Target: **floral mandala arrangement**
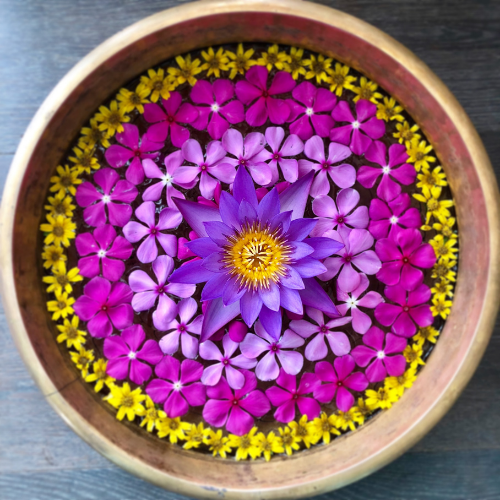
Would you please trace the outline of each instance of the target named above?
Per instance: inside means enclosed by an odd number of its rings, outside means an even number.
[[[375,83],[341,63],[299,48],[243,44],[213,48],[181,56],[152,69],[122,89],[92,117],[51,181],[46,222],[42,224],[44,280],[50,295],[47,306],[57,327],[57,342],[66,346],[77,369],[116,414],[175,444],[225,458],[270,460],[275,454],[289,454],[333,439],[360,426],[377,413],[390,408],[414,382],[450,312],[457,269],[457,233],[450,190],[431,146],[407,112]]]

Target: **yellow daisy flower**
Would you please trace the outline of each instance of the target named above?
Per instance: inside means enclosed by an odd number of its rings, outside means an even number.
[[[49,301],[47,303],[47,307],[49,312],[53,312],[52,319],[55,321],[61,318],[66,318],[70,314],[75,313],[72,306],[76,300],[72,297],[68,297],[68,294],[65,292],[55,292],[55,300]]]
[[[311,54],[309,59],[303,61],[305,66],[309,68],[306,72],[305,77],[306,79],[310,79],[315,78],[317,83],[319,84],[323,81],[327,81],[328,74],[327,73],[331,66],[332,60],[331,58],[326,58],[320,54],[316,57],[315,55]]]
[[[120,133],[124,131],[123,123],[130,122],[130,117],[126,115],[123,108],[119,108],[116,100],[112,100],[109,107],[101,106],[99,108],[99,112],[95,114],[95,118],[99,123],[99,129],[107,132],[109,136],[113,136],[116,132]]]
[[[456,272],[452,270],[457,264],[456,260],[451,260],[447,261],[438,261],[433,267],[431,277],[437,279],[445,279],[452,282],[456,282]]]
[[[75,364],[77,369],[81,371],[82,377],[86,377],[88,375],[88,371],[91,363],[94,359],[93,350],[86,350],[82,347],[80,347],[77,352],[73,351],[70,352],[71,359]]]
[[[141,387],[131,391],[129,383],[125,382],[122,387],[113,384],[110,388],[110,394],[104,398],[114,407],[118,409],[116,417],[119,420],[123,420],[125,415],[129,421],[133,421],[136,416],[143,416],[145,413],[145,409],[142,403],[146,398],[146,396],[142,394]]]
[[[438,296],[432,298],[432,302],[431,311],[434,316],[441,316],[441,318],[445,320],[449,315],[451,310],[452,302],[451,300],[447,300],[446,296]]]
[[[44,260],[44,264],[43,264],[46,269],[59,265],[61,262],[65,262],[67,260],[67,256],[65,255],[64,250],[61,246],[53,245],[44,247],[44,250],[42,254],[42,259]]]
[[[73,197],[76,193],[76,185],[81,184],[82,180],[78,178],[79,172],[75,167],[70,169],[67,165],[63,168],[62,166],[58,166],[56,170],[58,175],[52,176],[49,181],[53,184],[50,188],[50,192],[56,192],[64,194],[68,191]]]
[[[89,374],[85,377],[85,381],[89,383],[95,382],[94,388],[95,392],[100,392],[105,385],[109,388],[112,386],[115,379],[109,376],[106,372],[107,365],[107,361],[101,358],[94,362],[92,366],[93,373]]]
[[[447,297],[453,297],[454,294],[453,289],[453,285],[451,285],[449,281],[445,280],[436,281],[434,285],[431,289],[431,291],[434,296],[446,298]]]
[[[201,54],[205,62],[201,65],[201,70],[207,71],[207,77],[213,75],[219,79],[221,71],[228,71],[229,69],[228,62],[229,64],[229,59],[225,52],[221,46],[216,53],[213,48],[209,47],[206,51],[202,51]]]
[[[404,117],[400,113],[404,111],[403,107],[397,103],[397,101],[393,98],[383,97],[383,103],[379,103],[377,106],[377,118],[385,121],[389,121],[396,120],[400,122],[404,121]]]
[[[329,75],[326,81],[330,86],[330,91],[335,93],[339,98],[342,95],[343,89],[353,90],[353,84],[357,79],[357,77],[348,74],[350,69],[347,65],[343,65],[339,63],[335,63],[335,69],[330,69],[328,72]]]
[[[445,220],[441,222],[437,222],[433,224],[432,228],[442,235],[444,238],[448,238],[457,239],[458,237],[457,233],[453,231],[456,223],[456,219],[454,217],[450,217]]]
[[[453,238],[446,240],[442,234],[437,234],[434,238],[430,240],[430,243],[434,249],[436,255],[439,261],[443,260],[447,261],[456,259],[456,255],[458,251],[458,249],[454,247],[457,243],[457,239]]]
[[[293,421],[288,424],[295,434],[305,445],[308,449],[312,445],[317,443],[321,437],[317,432],[315,425],[312,421],[308,422],[306,415],[303,415],[298,422]]]
[[[433,163],[436,162],[436,158],[428,154],[433,150],[432,146],[427,144],[425,140],[420,140],[414,137],[407,146],[407,153],[409,157],[407,161],[409,163],[413,163],[418,173],[422,168],[429,169],[430,167],[429,163]]]
[[[360,85],[357,87],[353,87],[352,91],[357,95],[354,98],[354,102],[356,102],[360,99],[368,100],[374,104],[378,104],[378,99],[382,99],[383,95],[377,92],[378,86],[377,84],[367,79],[366,77],[362,76],[360,79]]]
[[[328,416],[326,413],[322,412],[321,415],[313,420],[313,425],[314,423],[316,433],[323,441],[326,444],[330,443],[332,434],[336,435],[340,435],[340,433],[336,426],[337,417],[334,415]]]
[[[417,193],[413,194],[413,197],[422,203],[426,203],[427,205],[426,224],[428,224],[431,217],[442,222],[446,220],[451,215],[448,209],[453,206],[453,200],[440,200],[442,189],[441,187],[434,187],[429,190],[423,191],[422,194]]]
[[[261,432],[255,437],[255,446],[259,452],[259,457],[262,453],[266,461],[270,460],[272,455],[275,454],[284,453],[284,449],[282,439],[273,432],[271,431],[266,435]]]
[[[57,325],[57,329],[61,332],[57,337],[57,342],[60,343],[66,341],[66,346],[69,348],[73,347],[78,349],[85,343],[86,339],[86,332],[78,329],[79,323],[79,319],[75,314],[70,322],[67,318],[64,321],[63,325]]]
[[[219,430],[216,432],[209,428],[208,433],[203,442],[209,447],[209,451],[212,451],[214,457],[219,455],[223,458],[226,458],[227,454],[231,452],[231,448],[228,443],[228,438],[222,436],[222,430]]]
[[[353,407],[347,412],[338,411],[335,415],[335,423],[336,427],[344,431],[350,430],[353,431],[356,429],[356,424],[361,425],[364,421],[364,417]]]
[[[97,145],[102,145],[104,148],[108,148],[110,146],[109,139],[109,135],[108,131],[102,130],[99,127],[99,122],[93,117],[90,121],[90,126],[82,128],[80,132],[81,136],[78,145],[82,149],[87,147],[89,148],[93,148]]]
[[[429,190],[436,186],[440,186],[443,187],[449,185],[446,179],[446,175],[442,171],[442,169],[439,165],[432,170],[425,168],[416,176],[418,181],[416,185],[419,188],[423,191],[425,190]]]
[[[203,424],[201,421],[198,425],[194,424],[191,424],[191,428],[186,432],[186,441],[182,448],[188,449],[197,448],[204,443],[205,438],[209,435],[209,429],[205,429]]]
[[[257,431],[257,427],[253,427],[250,432],[242,436],[239,436],[232,434],[229,435],[229,440],[228,444],[233,448],[236,448],[236,453],[235,457],[237,461],[247,459],[249,455],[254,459],[260,455],[260,451],[256,444],[256,439],[255,435]]]
[[[275,67],[279,70],[284,70],[284,63],[289,61],[290,57],[286,52],[280,52],[277,43],[268,48],[268,52],[262,52],[261,57],[257,60],[257,64],[263,66],[267,68],[269,72]]]
[[[168,70],[169,75],[171,76],[174,82],[178,85],[188,82],[192,86],[194,86],[197,80],[194,76],[200,73],[203,70],[200,66],[201,62],[199,59],[191,60],[191,55],[188,53],[184,59],[182,56],[177,56],[175,59],[179,67],[179,68],[170,67]]]
[[[146,426],[147,432],[152,432],[155,427],[155,425],[157,429],[159,424],[161,419],[168,418],[165,412],[161,410],[157,409],[155,404],[150,397],[146,394],[145,405],[145,411],[140,426],[142,427]]]
[[[404,391],[412,386],[415,381],[417,376],[415,369],[411,368],[404,372],[401,376],[395,377],[387,377],[384,382],[385,388],[396,393],[400,397],[403,395]]]
[[[291,73],[293,79],[297,80],[300,75],[306,75],[306,70],[304,62],[302,58],[303,56],[304,50],[300,48],[292,47],[291,46],[290,53],[288,56],[288,60],[283,62],[283,67],[285,71]]]
[[[125,88],[120,89],[120,90],[116,97],[119,102],[118,106],[126,113],[129,113],[135,110],[142,114],[144,113],[144,107],[143,105],[149,102],[147,98],[151,92],[146,87],[139,84],[134,92]]]
[[[226,52],[226,54],[231,60],[227,66],[231,71],[229,75],[230,79],[234,79],[237,74],[243,74],[252,66],[256,65],[257,61],[251,59],[254,53],[254,49],[249,49],[244,51],[242,42],[237,47],[236,53],[229,51]]]
[[[365,400],[361,397],[357,400],[357,404],[350,409],[353,410],[354,414],[357,414],[356,422],[360,425],[364,424],[365,419],[373,412],[371,408],[367,405]]]
[[[436,343],[438,334],[441,333],[432,326],[427,326],[429,327],[420,328],[417,333],[413,338],[413,339],[419,346],[423,346],[426,341],[428,341],[432,343]]]
[[[292,455],[293,450],[300,450],[300,445],[301,439],[296,434],[294,430],[289,427],[279,428],[280,436],[284,448],[287,455]]]
[[[71,196],[67,195],[63,192],[57,192],[54,197],[48,196],[48,202],[49,204],[44,207],[53,216],[63,215],[65,217],[70,218],[73,216],[73,212],[76,208],[76,206],[72,204],[73,200]]]
[[[414,343],[409,345],[404,349],[403,354],[405,358],[410,365],[410,368],[415,369],[419,366],[424,366],[425,362],[422,360],[423,350],[422,346]]]
[[[73,167],[77,169],[78,173],[84,172],[90,175],[91,169],[96,170],[100,168],[97,158],[93,156],[93,149],[87,148],[81,149],[76,146],[73,150],[75,156],[70,156],[69,160],[74,163]]]
[[[62,245],[66,247],[70,245],[69,239],[75,238],[76,224],[71,221],[72,220],[61,215],[54,217],[48,213],[47,218],[48,223],[41,224],[40,228],[43,233],[48,233],[43,242],[48,245],[53,243],[56,245]]]
[[[380,387],[377,391],[373,390],[366,390],[366,404],[373,410],[380,408],[381,409],[388,409],[398,400],[398,396],[396,392],[388,389],[384,387]]]
[[[158,436],[161,438],[168,436],[171,443],[177,443],[178,440],[185,440],[185,435],[184,431],[189,430],[191,424],[187,422],[182,422],[180,417],[172,418],[164,417],[166,418],[160,418],[157,426]]]
[[[417,133],[419,129],[418,125],[414,124],[411,128],[409,124],[406,120],[402,123],[397,123],[396,128],[397,132],[393,133],[393,137],[398,140],[400,144],[405,144],[407,149],[413,139],[417,140],[421,138],[421,135]]]
[[[170,91],[175,89],[175,84],[171,75],[166,76],[163,68],[159,68],[157,72],[152,69],[148,69],[148,76],[143,75],[141,77],[139,86],[137,87],[137,91],[149,98],[154,104],[158,101],[160,97],[166,100],[170,97]]]
[[[58,266],[54,266],[52,270],[52,276],[43,276],[43,282],[49,284],[46,292],[59,292],[63,291],[71,293],[73,289],[71,283],[82,281],[83,277],[79,274],[79,270],[77,267],[73,268],[69,271],[67,271],[65,262],[61,262]]]

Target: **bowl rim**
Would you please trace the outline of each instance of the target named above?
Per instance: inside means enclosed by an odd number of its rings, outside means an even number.
[[[45,371],[23,321],[14,275],[13,235],[16,212],[25,174],[35,148],[58,107],[84,79],[113,55],[148,35],[186,21],[228,13],[250,12],[294,16],[325,24],[362,38],[396,61],[405,65],[407,71],[418,79],[451,119],[472,159],[484,200],[489,232],[488,277],[484,287],[484,296],[497,297],[500,287],[500,254],[499,249],[500,227],[498,186],[487,155],[476,131],[460,105],[446,87],[429,68],[411,52],[380,30],[352,16],[331,8],[298,0],[203,0],[159,12],[134,24],[105,41],[85,57],[63,78],[46,99],[34,117],[18,147],[5,185],[0,216],[0,260],[2,297],[9,326],[22,357],[36,382],[53,408],[76,433],[103,455],[128,471],[158,485],[186,495],[214,498],[222,494],[230,498],[263,498],[304,497],[344,486],[377,470],[404,452],[430,430],[452,405],[472,375],[480,360],[491,334],[498,306],[495,300],[483,301],[475,331],[461,355],[461,362],[450,376],[446,386],[434,401],[421,413],[420,418],[394,436],[384,436],[376,453],[361,457],[359,461],[329,475],[327,470],[324,475],[301,483],[293,483],[278,487],[240,488],[236,482],[228,486],[206,485],[179,478],[144,462],[141,458],[128,454],[96,429],[89,427],[87,422],[72,406],[68,405],[63,392],[59,391]],[[401,413],[395,408],[376,417],[385,427]],[[307,452],[321,464],[320,451],[326,447],[319,447]],[[245,472],[258,470],[259,464],[244,464]],[[361,443],[361,430],[349,437]],[[291,457],[290,466],[301,463],[295,457]],[[465,285],[459,274],[458,287]],[[362,427],[373,427],[374,421]]]

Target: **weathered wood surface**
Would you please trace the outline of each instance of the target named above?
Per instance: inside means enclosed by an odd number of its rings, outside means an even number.
[[[99,455],[69,430],[44,400],[26,371],[7,329],[4,315],[0,312],[0,496],[1,500],[160,499],[176,499],[180,496],[164,492],[120,470]],[[81,0],[74,2],[63,0],[0,0],[0,184],[2,188],[14,152],[29,121],[50,90],[67,71],[100,42],[130,24],[160,10],[184,2],[171,0],[105,0]],[[317,499],[468,500],[500,500],[500,396],[500,325],[498,321],[493,338],[477,372],[451,412],[412,450],[381,471],[362,481]],[[338,8],[370,22],[393,36],[416,53],[445,81],[467,111],[483,140],[497,173],[500,178],[500,2],[469,0],[422,0],[418,2],[355,0],[343,1],[321,0],[320,3]]]

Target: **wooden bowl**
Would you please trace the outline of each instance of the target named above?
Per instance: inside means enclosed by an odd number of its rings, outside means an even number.
[[[497,184],[488,158],[477,134],[463,110],[441,81],[413,54],[379,30],[349,15],[315,4],[286,0],[256,1],[203,1],[161,12],[134,25],[103,43],[70,71],[48,97],[32,121],[18,149],[5,188],[1,214],[0,251],[3,299],[10,327],[21,354],[48,401],[75,432],[106,457],[132,473],[175,492],[203,498],[287,498],[309,496],[337,488],[368,475],[403,453],[435,425],[457,398],[477,366],[490,336],[497,310],[499,286],[499,208]],[[101,102],[129,80],[154,65],[177,54],[214,44],[255,41],[297,45],[338,59],[369,76],[402,103],[430,140],[448,177],[456,203],[460,240],[459,272],[453,308],[440,339],[415,384],[391,410],[382,413],[360,429],[327,445],[271,461],[241,462],[217,459],[171,445],[134,426],[117,421],[114,414],[79,376],[66,353],[55,343],[55,328],[45,307],[46,296],[41,284],[41,266],[37,242],[50,175],[85,121]]]

